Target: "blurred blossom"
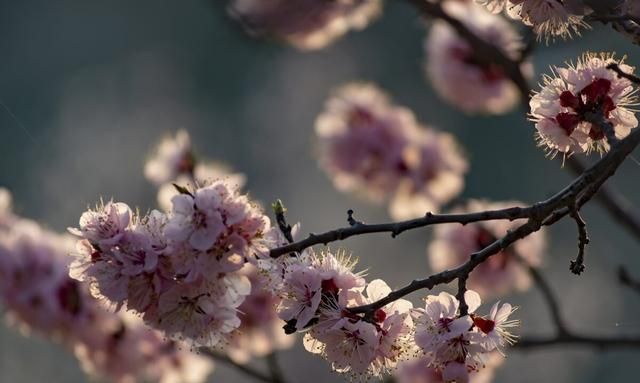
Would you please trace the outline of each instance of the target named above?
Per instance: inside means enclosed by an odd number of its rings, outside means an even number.
[[[445,383],[442,372],[431,366],[430,367],[429,358],[425,356],[423,356],[399,363],[397,370],[393,373],[397,383]],[[495,373],[495,369],[503,363],[505,358],[498,352],[492,352],[485,361],[485,367],[479,371],[474,371],[469,374],[469,383],[490,383],[493,379]]]
[[[545,147],[552,158],[559,152],[569,156],[573,153],[606,152],[609,148],[603,127],[588,122],[586,117],[600,114],[613,125],[616,137],[620,139],[626,137],[638,124],[633,108],[637,103],[636,89],[628,79],[622,78],[606,67],[612,63],[617,63],[624,72],[632,73],[635,68],[625,64],[624,59],[620,60],[615,59],[613,54],[603,53],[584,53],[575,64],[569,64],[565,67],[555,67],[552,76],[544,76],[541,90],[530,99],[531,119],[535,122],[536,134],[539,145]]]
[[[11,195],[9,191],[7,189],[0,187],[0,215],[7,214],[10,212],[11,206]]]
[[[239,190],[246,184],[246,176],[241,173],[232,173],[231,169],[223,164],[217,163],[203,163],[198,161],[193,170],[193,176],[185,175],[179,175],[176,179],[169,183],[165,183],[159,186],[158,190],[157,199],[158,206],[164,211],[171,211],[171,201],[173,197],[179,194],[174,185],[175,184],[184,187],[196,185],[207,185],[219,179],[225,179],[231,185]]]
[[[625,13],[631,16],[636,19],[636,23],[640,18],[640,2],[636,0],[626,0],[624,4],[624,8]]]
[[[541,230],[518,241],[508,248],[497,253],[476,267],[470,275],[467,282],[467,286],[484,296],[502,296],[515,290],[522,291],[528,289],[532,282],[527,269],[513,256],[519,256],[531,266],[540,266],[545,248],[545,231]],[[508,230],[513,230],[522,224],[523,220],[496,220],[465,224],[446,224],[435,226],[434,237],[427,251],[431,268],[436,272],[454,268],[468,261],[471,254],[481,250],[506,234]],[[494,202],[471,200],[464,207],[453,211],[455,213],[468,213],[506,208],[523,204],[514,201]]]
[[[144,172],[146,178],[154,184],[159,185],[175,180],[179,175],[188,174],[193,174],[194,168],[194,156],[192,150],[190,137],[187,131],[183,130],[178,130],[175,137],[169,136],[163,138],[156,148],[155,152],[148,160],[145,165]]]
[[[12,220],[12,226],[0,226],[0,295],[9,323],[20,328],[25,334],[34,333],[62,344],[76,354],[84,371],[92,377],[119,383],[142,381],[166,383],[197,383],[205,381],[213,366],[209,360],[182,350],[184,345],[166,340],[159,332],[148,329],[139,318],[121,313],[117,314],[109,312],[100,302],[91,296],[89,285],[68,277],[68,254],[74,246],[72,238],[55,234],[44,230],[34,222],[13,215],[6,209],[0,212],[0,223]],[[104,231],[106,237],[113,239],[120,234],[116,231]],[[123,211],[112,205],[115,218],[122,218],[117,213]],[[8,196],[7,190],[1,189],[3,195]],[[116,222],[110,219],[109,224]]]
[[[246,175],[239,173],[233,173],[230,168],[219,162],[208,162],[195,156],[192,148],[190,135],[186,130],[182,129],[176,132],[175,136],[167,136],[162,139],[155,150],[154,154],[148,159],[145,165],[145,177],[158,187],[157,203],[163,211],[171,211],[171,199],[179,193],[173,185],[176,184],[185,187],[189,186],[194,187],[208,185],[215,181],[223,178],[231,185],[239,190],[246,184]]]
[[[483,54],[474,50],[464,38],[460,37],[446,21],[436,20],[430,30],[425,44],[426,58],[425,68],[430,82],[441,97],[454,106],[468,113],[504,114],[517,105],[520,99],[519,89],[497,65],[480,61],[477,56]],[[497,47],[513,60],[518,60],[523,46],[519,35],[512,25],[498,15],[494,15],[472,2],[447,1],[443,5],[447,13],[458,19],[481,39]],[[531,66],[528,61],[522,64],[522,68],[529,77],[532,73]]]
[[[498,13],[506,10],[507,14],[513,19],[520,20],[526,25],[531,26],[536,34],[541,38],[569,37],[573,34],[579,34],[580,27],[588,27],[582,18],[589,10],[581,0],[567,0],[563,1],[553,0],[477,0],[475,1],[487,7],[488,10],[494,13]]]
[[[239,272],[248,277],[251,284],[251,292],[245,299],[238,309],[241,322],[240,326],[231,336],[225,350],[231,359],[242,364],[247,363],[253,357],[263,357],[274,351],[287,349],[293,346],[296,336],[285,334],[282,328],[285,323],[277,316],[276,308],[282,299],[268,288],[268,276],[264,275],[259,269],[250,264],[245,264]]]
[[[232,0],[229,9],[230,14],[241,23],[251,34],[264,35],[283,40],[300,49],[307,50],[321,49],[329,44],[350,30],[360,30],[366,27],[370,21],[381,13],[382,0]]]
[[[451,135],[420,126],[410,110],[392,104],[386,95],[374,85],[353,83],[339,88],[327,102],[325,110],[316,120],[320,165],[331,178],[337,189],[358,194],[377,203],[389,201],[390,214],[397,219],[421,216],[428,211],[434,211],[460,193],[464,184],[462,176],[467,171],[467,164],[457,147],[457,143]]]

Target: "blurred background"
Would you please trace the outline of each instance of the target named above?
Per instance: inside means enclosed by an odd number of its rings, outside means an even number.
[[[60,232],[75,224],[82,211],[102,196],[127,202],[144,210],[155,207],[155,188],[142,177],[143,163],[157,139],[183,126],[190,132],[199,156],[221,160],[247,175],[250,194],[266,206],[277,197],[286,201],[291,221],[302,221],[302,233],[323,231],[346,224],[346,210],[353,207],[359,220],[378,222],[388,220],[385,207],[373,206],[336,191],[327,177],[318,168],[314,153],[313,123],[331,89],[351,80],[373,81],[388,91],[397,103],[412,108],[422,122],[456,134],[472,163],[463,197],[536,202],[562,188],[572,177],[558,162],[546,159],[533,140],[533,124],[525,121],[523,109],[502,117],[466,116],[439,100],[424,78],[422,69],[425,29],[412,8],[401,2],[388,1],[383,16],[362,32],[351,33],[326,49],[304,54],[282,44],[249,38],[226,14],[224,1],[113,0],[108,2],[88,1],[0,1],[0,185],[13,191],[16,212]],[[619,264],[626,264],[631,272],[640,276],[637,242],[593,202],[584,211],[590,234],[586,273],[577,278],[567,268],[577,249],[574,222],[562,222],[549,230],[549,246],[544,269],[562,303],[562,310],[573,330],[595,334],[640,334],[640,296],[618,284],[615,271]],[[635,367],[640,350],[599,352],[578,347],[509,352],[508,360],[497,372],[495,382],[577,382],[628,381],[638,376]],[[17,331],[0,324],[0,382],[85,382],[73,356],[43,340],[22,337]],[[384,235],[353,238],[342,244],[359,257],[371,280],[382,276],[393,288],[430,273],[424,251],[431,234],[429,230],[417,230],[393,240]],[[583,50],[612,51],[628,55],[630,65],[640,65],[640,50],[605,27],[596,27],[577,40],[537,46],[534,57],[536,73],[548,72],[548,66],[576,58]],[[283,367],[290,381],[343,381],[322,359],[304,352],[300,345],[282,354]],[[517,315],[523,322],[520,334],[551,334],[552,328],[546,307],[535,289],[505,299],[521,307]],[[640,208],[640,164],[629,159],[611,182]],[[219,364],[210,381],[241,382],[250,380]],[[421,294],[410,297],[417,303]]]

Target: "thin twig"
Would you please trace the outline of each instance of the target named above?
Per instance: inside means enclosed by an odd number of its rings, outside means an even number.
[[[571,261],[570,265],[570,269],[573,274],[579,275],[583,272],[585,268],[584,264],[585,246],[589,243],[589,239],[586,227],[586,223],[580,214],[579,210],[574,206],[569,206],[570,215],[576,223],[577,228],[578,232],[578,253],[575,260]]]
[[[468,306],[465,298],[465,294],[467,290],[466,286],[466,282],[468,278],[468,275],[463,275],[458,278],[458,292],[456,297],[459,302],[459,313],[460,317],[468,315]]]
[[[619,66],[617,63],[612,63],[607,66],[607,69],[615,71],[619,77],[625,78],[636,84],[640,84],[640,77],[634,75],[629,73],[624,72]]]

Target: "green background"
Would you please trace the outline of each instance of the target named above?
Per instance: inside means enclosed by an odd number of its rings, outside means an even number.
[[[422,122],[456,134],[471,162],[463,197],[532,202],[545,198],[571,180],[569,173],[535,147],[532,124],[524,120],[523,109],[502,117],[467,116],[439,100],[425,80],[422,72],[424,28],[412,8],[400,2],[387,2],[383,17],[364,31],[350,34],[323,51],[306,53],[268,41],[250,39],[227,17],[223,1],[114,0],[110,1],[1,1],[0,11],[0,184],[13,191],[17,212],[60,232],[75,224],[81,212],[101,196],[128,202],[145,210],[155,206],[155,190],[142,176],[143,161],[160,136],[183,126],[190,131],[200,156],[224,161],[248,176],[248,191],[265,204],[281,197],[289,208],[291,219],[302,221],[302,233],[323,231],[346,223],[346,209],[354,208],[359,219],[371,222],[387,221],[386,210],[337,192],[317,166],[313,148],[313,122],[330,90],[350,80],[374,81],[389,92],[397,103],[411,107]],[[578,278],[568,272],[568,262],[576,253],[576,234],[573,222],[561,222],[549,231],[550,244],[544,267],[562,301],[562,310],[573,330],[596,334],[640,334],[640,296],[621,287],[616,281],[615,268],[623,263],[640,277],[637,242],[593,203],[584,212],[592,240],[588,249],[587,272]],[[496,382],[588,382],[619,381],[636,377],[637,351],[595,352],[590,350],[557,348],[527,352],[509,352],[508,359],[498,372]],[[72,355],[38,338],[26,338],[0,325],[0,382],[86,382]],[[382,277],[394,288],[429,273],[424,250],[431,233],[426,230],[407,233],[394,240],[385,235],[354,238],[343,244],[361,259],[361,267],[369,269],[369,279]],[[578,39],[536,47],[534,62],[537,74],[548,72],[548,66],[576,58],[583,50],[612,51],[628,55],[630,64],[640,64],[639,50],[608,28],[598,27]],[[291,381],[342,381],[322,360],[297,348],[283,353],[284,368]],[[551,328],[547,311],[536,289],[506,298],[522,308],[516,314],[523,322],[521,334],[550,334]],[[629,159],[611,182],[639,207],[640,165]],[[246,381],[245,377],[219,365],[212,381]]]

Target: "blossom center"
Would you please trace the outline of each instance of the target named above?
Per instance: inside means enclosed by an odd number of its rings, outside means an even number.
[[[570,136],[580,123],[586,121],[586,113],[601,113],[605,118],[609,118],[610,112],[614,110],[616,107],[612,99],[608,94],[611,89],[611,81],[606,79],[598,78],[584,88],[575,95],[571,91],[567,90],[563,91],[560,96],[560,102],[561,106],[572,110],[572,112],[564,112],[560,113],[556,116],[556,120],[559,126]],[[604,138],[604,133],[601,127],[595,124],[591,124],[589,135],[592,140],[600,140]]]
[[[481,317],[478,316],[473,318],[473,321],[474,325],[484,333],[487,334],[494,330],[495,326],[495,322],[493,320],[485,319]]]

